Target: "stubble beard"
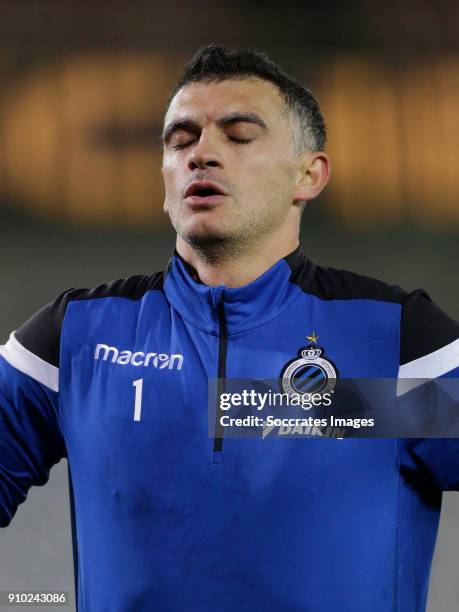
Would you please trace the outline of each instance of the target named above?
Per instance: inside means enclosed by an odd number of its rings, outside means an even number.
[[[239,258],[245,252],[253,245],[253,241],[257,233],[256,223],[252,220],[239,220],[235,227],[231,228],[223,228],[220,230],[213,228],[206,229],[205,227],[193,228],[180,227],[180,222],[175,228],[178,234],[204,261],[214,264],[218,264]]]
[[[175,217],[171,216],[171,221],[177,234],[185,242],[205,261],[212,264],[219,264],[240,258],[251,253],[263,237],[275,230],[277,220],[265,216],[261,216],[259,212],[252,217],[235,220],[235,226],[218,231],[213,228],[208,230],[204,227],[187,228],[186,224],[182,225],[179,216]]]
[[[200,258],[209,263],[215,264],[237,257],[243,249],[243,240],[239,237],[233,235],[214,232],[177,232],[184,241],[198,254]]]

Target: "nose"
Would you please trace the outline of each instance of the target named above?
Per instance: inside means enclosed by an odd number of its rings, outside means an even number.
[[[188,168],[192,171],[197,169],[214,168],[223,168],[223,159],[218,149],[218,145],[215,141],[215,136],[213,137],[203,129],[200,135],[199,141],[195,145],[190,151],[188,162]]]

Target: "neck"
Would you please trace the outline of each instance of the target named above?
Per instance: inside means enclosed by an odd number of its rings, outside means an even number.
[[[252,245],[237,249],[226,247],[219,250],[215,250],[211,256],[204,251],[198,250],[178,236],[176,245],[177,253],[196,271],[197,279],[206,285],[211,286],[223,285],[229,287],[238,287],[248,284],[260,276],[278,261],[292,252],[298,247],[298,236],[266,236],[263,241],[257,241],[256,245]]]

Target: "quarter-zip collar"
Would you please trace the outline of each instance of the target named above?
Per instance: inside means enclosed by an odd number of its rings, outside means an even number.
[[[197,281],[192,277],[191,268],[175,251],[169,263],[164,286],[165,293],[170,303],[186,321],[208,333],[218,335],[219,325],[217,307],[222,298],[224,302],[227,330],[229,336],[261,325],[273,318],[288,307],[301,292],[300,288],[291,281],[294,276],[305,273],[309,263],[301,249],[297,248],[294,252],[277,262],[254,281],[241,287],[231,288],[222,285],[211,287]]]

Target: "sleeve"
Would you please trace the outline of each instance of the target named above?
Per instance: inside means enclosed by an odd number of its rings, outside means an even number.
[[[402,472],[417,472],[417,478],[440,490],[459,490],[459,325],[430,300],[429,296],[422,290],[418,290],[406,296],[403,304],[400,337],[400,364],[398,376],[397,393],[404,400],[401,406],[405,409],[412,409],[417,422],[416,435],[408,440],[398,440]]]
[[[5,345],[0,346],[0,526],[5,527],[10,523],[20,503],[24,501],[31,485],[44,485],[48,480],[50,468],[66,455],[65,442],[59,425],[59,355],[60,333],[66,305],[66,294],[62,294],[57,299],[40,310],[17,330],[12,332]]]

